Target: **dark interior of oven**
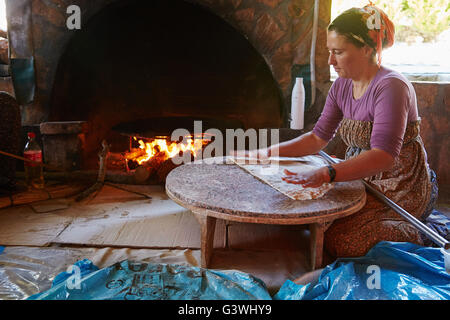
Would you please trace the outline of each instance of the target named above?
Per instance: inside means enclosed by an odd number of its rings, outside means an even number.
[[[244,128],[278,128],[282,126],[283,113],[281,92],[265,60],[242,34],[218,16],[200,6],[179,1],[121,1],[108,6],[88,21],[85,26],[74,34],[59,62],[53,88],[49,113],[49,121],[87,121],[90,129],[86,136],[84,168],[95,168],[97,164],[97,153],[102,139],[110,141],[113,151],[122,151],[129,145],[128,136],[112,128],[131,123],[136,126],[132,130],[142,131],[146,128],[138,125],[144,123],[151,127],[162,117],[184,117],[213,118],[215,123],[222,121],[222,127],[231,121]],[[173,129],[173,123],[166,130]]]

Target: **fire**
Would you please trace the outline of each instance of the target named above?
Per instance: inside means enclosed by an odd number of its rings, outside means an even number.
[[[125,159],[135,161],[140,165],[150,160],[155,157],[158,157],[160,161],[164,161],[186,151],[190,151],[195,157],[205,144],[209,143],[209,140],[202,138],[195,138],[191,136],[185,138],[185,143],[180,143],[168,140],[168,137],[160,137],[147,141],[139,140],[135,137],[132,138],[139,143],[139,148],[134,148],[129,152],[125,154]]]

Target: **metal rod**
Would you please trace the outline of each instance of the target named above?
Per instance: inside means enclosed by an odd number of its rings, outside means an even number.
[[[450,243],[445,239],[409,213],[404,209],[398,205],[379,191],[373,187],[368,183],[365,180],[361,179],[366,189],[369,191],[384,203],[390,207],[428,237],[435,243],[446,250],[450,250]],[[332,163],[338,163],[343,160],[331,157],[327,153],[323,151],[319,151],[319,155],[323,157],[328,161]]]

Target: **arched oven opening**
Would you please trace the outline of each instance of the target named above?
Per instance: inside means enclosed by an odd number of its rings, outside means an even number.
[[[58,64],[50,102],[49,121],[87,121],[89,127],[83,147],[83,169],[97,168],[97,153],[104,138],[110,143],[112,152],[122,153],[130,150],[131,131],[141,133],[140,138],[152,140],[156,137],[146,133],[156,126],[165,130],[164,136],[168,137],[173,129],[193,119],[204,120],[204,132],[213,125],[221,128],[278,128],[282,126],[282,97],[278,86],[267,63],[245,37],[220,17],[200,6],[181,1],[119,1],[104,8],[75,33],[65,50]]]

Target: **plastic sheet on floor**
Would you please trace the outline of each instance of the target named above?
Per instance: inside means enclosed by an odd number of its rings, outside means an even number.
[[[39,247],[9,246],[0,248],[0,300],[23,300],[30,296],[47,290],[57,283],[75,269],[83,275],[96,267],[101,268],[107,267],[119,261],[128,260],[195,266],[199,265],[200,255],[199,250],[164,250],[117,248],[92,248],[60,247]],[[78,262],[82,263],[86,258],[93,262],[91,266],[87,263],[80,265],[78,269],[72,267]]]
[[[234,270],[222,271],[198,268],[199,252],[188,250],[143,250],[100,248],[58,248],[14,247],[0,247],[0,300],[20,300],[32,296],[33,299],[271,299],[264,282],[249,274]],[[445,271],[443,255],[439,248],[423,247],[408,243],[380,242],[364,257],[338,260],[324,269],[318,280],[311,280],[307,285],[300,286],[287,279],[273,299],[389,299],[393,300],[406,299],[424,299],[437,300],[450,298],[450,275]],[[73,270],[78,270],[81,281],[77,282],[77,273]]]
[[[443,254],[439,248],[424,247],[409,243],[385,242],[377,243],[364,257],[352,258],[342,258],[327,266],[322,272],[317,280],[303,286],[287,280],[274,297],[274,299],[285,300],[408,300],[450,300],[450,276],[445,269]]]
[[[234,270],[221,271],[171,264],[161,264],[138,262],[126,260],[108,267],[83,275],[74,273],[64,281],[60,282],[47,291],[31,296],[28,300],[146,300],[176,300],[180,299],[187,300],[195,299],[204,300],[270,300],[271,298],[264,283],[259,279],[249,274]]]
[[[428,227],[447,240],[450,241],[450,218],[443,213],[435,209],[434,209],[424,222]],[[424,236],[424,242],[426,246],[436,246],[430,239]]]
[[[55,276],[62,271],[67,269],[67,266],[74,262],[68,263],[71,257],[76,256],[76,250],[63,250],[56,248],[51,248],[5,247],[4,250],[0,255],[0,300],[21,300],[26,298],[33,294],[49,289]]]

